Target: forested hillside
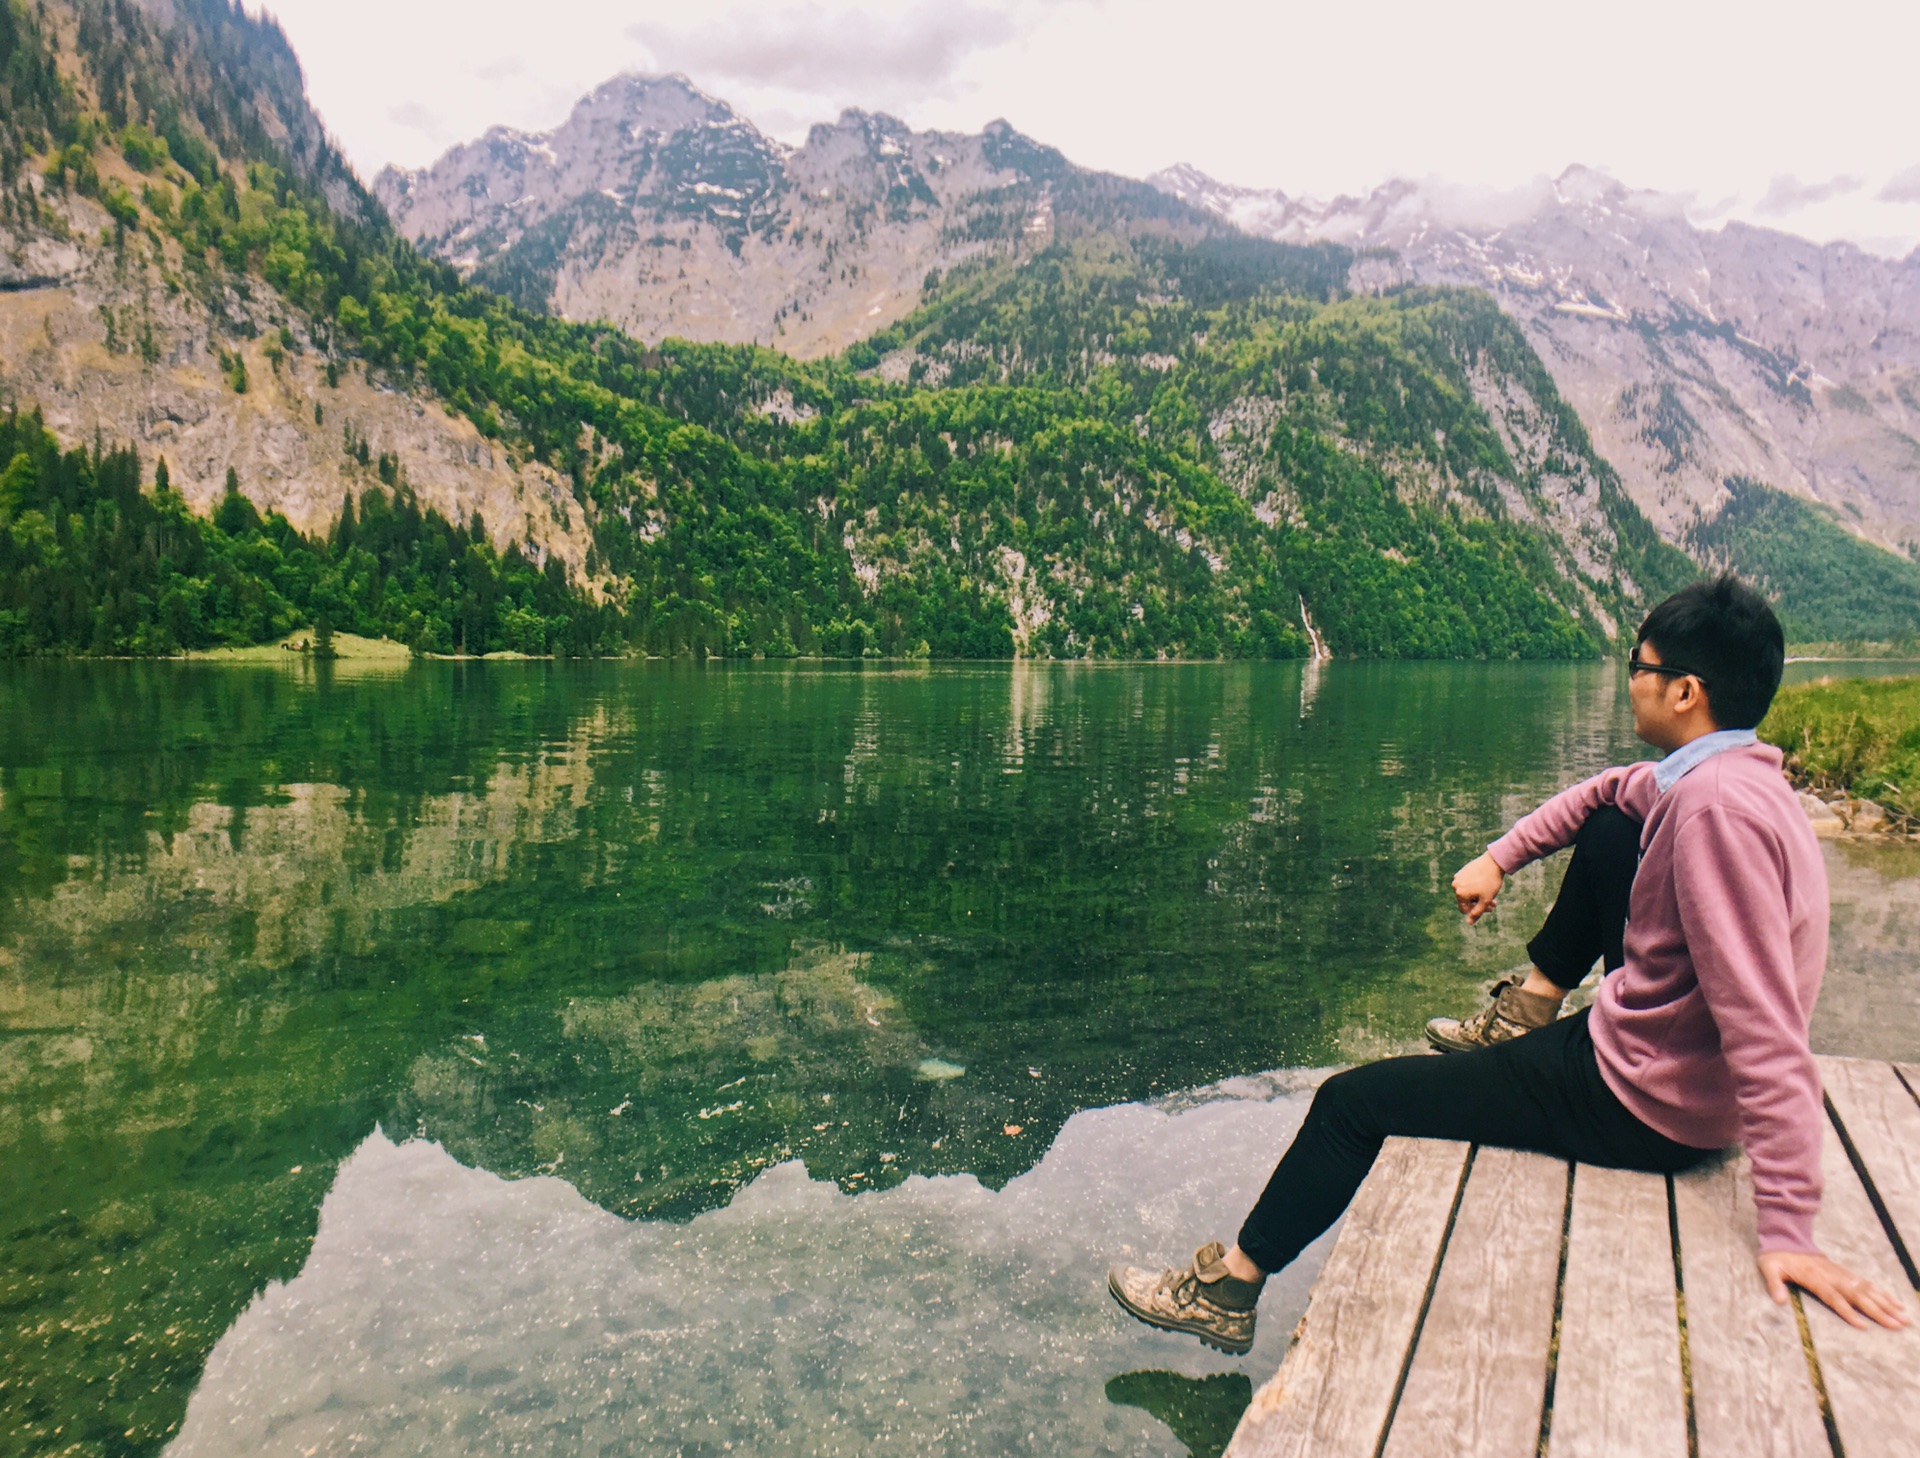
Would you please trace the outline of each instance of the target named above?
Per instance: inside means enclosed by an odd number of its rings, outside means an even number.
[[[1920,566],[1867,543],[1845,529],[1827,511],[1763,484],[1736,478],[1727,483],[1728,499],[1714,516],[1692,529],[1689,542],[1704,560],[1732,565],[1753,578],[1774,599],[1790,640],[1803,643],[1920,640]]]
[[[1240,238],[1185,244],[1101,234],[1053,249],[1021,269],[991,264],[944,281],[917,315],[848,353],[852,361],[923,386],[902,409],[937,411],[952,393],[991,399],[1011,390],[1106,424],[1130,451],[1153,450],[1213,483],[1205,512],[1189,508],[1175,522],[1209,563],[1227,563],[1219,591],[1235,592],[1234,562],[1261,564],[1245,610],[1303,604],[1335,651],[1370,656],[1550,655],[1591,651],[1652,595],[1693,572],[1685,556],[1663,545],[1623,494],[1517,333],[1481,296],[1463,291],[1407,291],[1385,299],[1344,294],[1349,257],[1336,248],[1282,249]],[[1077,560],[1131,511],[1124,494],[1109,513],[1093,495],[1079,502],[1073,551],[1043,554],[1050,565]],[[1147,526],[1165,514],[1147,503]]]
[[[1346,295],[1347,254],[1239,239],[1149,189],[1094,183],[1050,154],[1056,240],[1032,256],[987,258],[929,281],[924,306],[878,339],[812,365],[754,348],[639,343],[616,330],[537,316],[420,257],[380,220],[299,101],[297,69],[277,29],[212,0],[192,0],[169,27],[127,4],[77,0],[71,32],[15,16],[9,75],[44,76],[58,33],[80,37],[60,58],[71,78],[19,131],[13,199],[30,246],[78,253],[75,269],[8,300],[62,292],[92,303],[100,347],[152,375],[187,358],[174,320],[190,305],[237,409],[309,410],[316,427],[348,386],[466,417],[490,451],[552,468],[592,541],[578,575],[557,571],[533,524],[520,548],[420,507],[404,450],[374,460],[344,422],[348,517],[317,538],[211,503],[239,532],[190,542],[177,504],[129,494],[154,476],[106,438],[80,464],[29,441],[7,530],[12,651],[148,652],[248,637],[312,612],[434,649],[544,645],[552,650],[785,655],[1289,656],[1307,652],[1313,631],[1331,653],[1370,656],[1559,656],[1597,653],[1647,601],[1693,572],[1625,500],[1522,340],[1478,294]],[[0,383],[29,408],[41,350]],[[360,563],[352,521],[401,533]],[[113,585],[57,592],[57,580],[105,564]],[[91,524],[52,525],[46,491]]]
[[[1225,185],[1186,165],[1155,175],[1157,185],[1260,236],[1297,243],[1328,236],[1366,253],[1381,277],[1485,289],[1519,327],[1632,496],[1668,539],[1684,542],[1722,510],[1731,480],[1758,481],[1799,501],[1833,507],[1850,535],[1912,561],[1920,557],[1920,256],[1897,258],[1836,239],[1822,242],[1779,228],[1699,220],[1682,197],[1629,186],[1600,170],[1576,165],[1512,198],[1513,210],[1475,217],[1443,183],[1395,180],[1367,193],[1325,201]],[[1873,609],[1850,634],[1879,637],[1920,628],[1898,600],[1853,593],[1838,559],[1815,550],[1796,575],[1809,588],[1816,561],[1839,571],[1818,590]]]
[[[62,451],[35,416],[0,415],[0,543],[0,657],[66,652],[143,656],[270,641],[304,627],[388,637],[425,652],[597,652],[619,647],[617,615],[571,590],[554,559],[539,571],[514,549],[497,555],[479,524],[459,527],[420,507],[403,482],[389,492],[376,483],[343,511],[328,541],[306,539],[276,513],[263,518],[234,481],[211,519],[194,514],[170,487],[165,459],[157,461],[149,484],[132,449]]]

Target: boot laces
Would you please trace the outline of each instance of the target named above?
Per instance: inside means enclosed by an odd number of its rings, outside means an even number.
[[[1489,1003],[1462,1023],[1462,1032],[1470,1036],[1480,1036],[1485,1034],[1500,1015],[1500,997],[1505,990],[1514,985],[1510,979],[1503,979],[1494,986]]]
[[[1199,1283],[1195,1272],[1190,1269],[1180,1270],[1168,1269],[1163,1275],[1161,1285],[1162,1289],[1177,1308],[1186,1311],[1199,1304]]]

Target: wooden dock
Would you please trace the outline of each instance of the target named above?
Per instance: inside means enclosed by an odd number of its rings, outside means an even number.
[[[1225,1458],[1893,1458],[1920,1458],[1920,1128],[1920,1066],[1820,1058],[1829,1116],[1823,1159],[1825,1193],[1815,1235],[1826,1254],[1905,1298],[1916,1323],[1901,1331],[1853,1329],[1808,1295],[1777,1307],[1758,1276],[1750,1177],[1743,1155],[1675,1178],[1577,1165],[1533,1154],[1435,1141],[1391,1140],[1355,1200],[1282,1365],[1244,1414]]]

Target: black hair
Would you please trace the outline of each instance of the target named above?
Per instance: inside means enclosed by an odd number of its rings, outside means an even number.
[[[1636,642],[1652,644],[1665,664],[1695,673],[1705,686],[1710,713],[1717,728],[1755,728],[1766,713],[1781,682],[1785,654],[1783,629],[1765,598],[1731,572],[1686,586],[1657,605],[1640,625]]]

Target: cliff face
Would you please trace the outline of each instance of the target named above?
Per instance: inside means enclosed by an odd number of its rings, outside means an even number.
[[[1920,542],[1920,253],[1898,261],[1737,223],[1712,231],[1690,224],[1678,199],[1626,188],[1601,174],[1576,167],[1501,217],[1463,224],[1427,189],[1403,182],[1326,204],[1222,184],[1187,166],[1151,179],[1168,192],[1258,235],[1291,241],[1329,239],[1390,254],[1363,259],[1363,284],[1443,283],[1485,288],[1516,321],[1636,500],[1667,536],[1680,538],[1724,508],[1729,477],[1753,480],[1836,509],[1851,530],[1910,556]]]
[[[16,260],[0,301],[0,399],[41,409],[50,428],[67,441],[131,443],[147,458],[165,457],[175,488],[203,512],[219,500],[229,467],[260,510],[277,510],[304,532],[324,533],[347,497],[380,480],[378,458],[388,456],[425,506],[462,525],[478,512],[498,546],[520,543],[538,562],[557,555],[575,581],[585,578],[589,526],[564,477],[540,463],[517,459],[423,390],[400,391],[371,379],[359,362],[336,363],[331,384],[315,321],[257,282],[229,279],[209,298],[179,287],[179,260],[158,240],[137,235],[116,245],[98,243],[107,215],[87,198],[68,198],[54,207],[67,235],[0,233],[0,247]],[[365,442],[367,463],[350,447]]]

